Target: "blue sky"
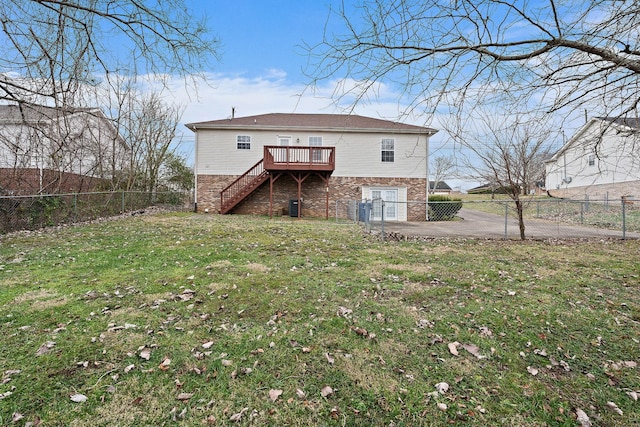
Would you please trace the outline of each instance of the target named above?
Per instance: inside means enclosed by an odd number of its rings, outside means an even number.
[[[191,0],[186,3],[191,7],[196,17],[205,16],[213,32],[221,42],[220,61],[212,61],[212,68],[206,71],[208,84],[199,84],[196,91],[186,89],[180,80],[172,84],[173,91],[168,98],[185,106],[182,123],[221,119],[231,115],[231,108],[235,107],[237,117],[274,112],[299,112],[339,113],[348,112],[351,105],[347,99],[340,105],[335,105],[332,96],[340,87],[338,80],[325,82],[314,91],[307,86],[310,78],[303,73],[309,61],[304,45],[313,45],[321,41],[325,31],[340,31],[336,17],[331,18],[331,9],[336,10],[341,7],[342,0],[267,0],[203,1]],[[362,115],[392,120],[397,120],[405,108],[399,94],[391,87],[380,85],[376,87],[379,97],[373,102],[358,104],[353,112]],[[442,132],[431,139],[433,156],[452,153],[446,145],[446,136]],[[194,137],[189,130],[182,125],[179,130],[182,134],[182,151],[192,157]],[[431,117],[415,116],[404,120],[412,124],[438,126],[430,122]]]
[[[258,77],[267,75],[273,70],[286,71],[287,78],[295,82],[301,82],[305,79],[301,72],[307,61],[303,46],[303,42],[316,43],[321,40],[330,5],[336,6],[340,2],[275,0],[260,1],[252,0],[239,0],[228,2],[219,1],[209,2],[200,2],[201,11],[205,13],[212,27],[222,42],[222,52],[221,63],[217,64],[215,71],[234,74],[238,73],[248,77]]]

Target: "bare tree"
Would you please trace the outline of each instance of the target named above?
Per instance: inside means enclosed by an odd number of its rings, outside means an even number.
[[[142,1],[136,0],[106,1],[95,0],[7,0],[0,3],[0,101],[16,105],[22,113],[19,126],[22,130],[20,143],[0,143],[0,159],[5,165],[14,159],[11,170],[17,173],[35,165],[39,168],[41,181],[45,171],[61,176],[70,172],[110,179],[113,187],[119,186],[118,177],[121,173],[122,148],[126,146],[117,132],[105,146],[105,138],[93,138],[101,144],[88,144],[86,135],[103,129],[95,123],[106,118],[94,107],[104,107],[103,99],[128,99],[127,91],[122,97],[113,93],[122,89],[121,82],[132,76],[145,75],[160,83],[168,76],[192,77],[204,69],[209,61],[216,58],[218,42],[209,34],[205,20],[195,21],[183,0]],[[153,180],[166,153],[160,145],[172,139],[176,110],[171,112],[162,107],[157,112],[150,106],[143,114],[151,120],[138,123],[138,127],[148,126],[142,138],[126,142],[148,144],[145,153],[145,182],[154,188]],[[49,118],[46,124],[33,121],[30,114],[23,111],[39,110],[44,105],[57,117]],[[106,105],[105,111],[117,124],[127,122],[123,110]],[[96,112],[95,117],[77,121],[74,111],[85,110],[89,107]],[[130,128],[122,134],[137,135],[143,130]],[[39,191],[56,191],[52,186],[40,185]],[[159,99],[146,99],[157,107]],[[6,125],[2,135],[10,133]],[[138,114],[143,108],[136,108],[134,114]],[[164,119],[165,125],[157,126]]]
[[[438,185],[442,182],[452,174],[456,167],[456,163],[455,159],[451,156],[437,156],[434,160],[432,165],[430,169],[432,171],[433,179],[433,186],[430,190],[430,193],[434,193],[438,189]]]
[[[0,100],[19,102],[31,102],[55,106],[76,105],[78,93],[84,86],[110,80],[112,76],[120,74],[152,74],[159,78],[172,74],[185,75],[202,70],[204,64],[211,58],[215,58],[217,42],[207,34],[205,22],[194,21],[182,0],[144,1],[131,0],[111,1],[89,0],[7,0],[0,3],[0,38],[3,48],[0,57]]]
[[[337,17],[344,24],[342,32],[331,24],[322,43],[309,48],[311,56],[316,59],[310,72],[315,82],[334,77],[349,77],[358,81],[351,94],[360,99],[379,82],[397,84],[413,102],[410,107],[433,112],[445,100],[450,113],[462,112],[468,104],[503,102],[492,89],[501,82],[508,82],[512,91],[523,96],[516,105],[519,110],[536,108],[568,115],[580,106],[596,108],[600,114],[617,116],[634,115],[639,102],[640,74],[640,4],[635,0],[592,0],[567,2],[558,0],[525,0],[514,2],[499,0],[361,0],[356,7],[350,3],[335,12],[329,19]],[[528,102],[535,95],[535,103]],[[512,109],[514,105],[503,106]]]
[[[475,172],[476,176],[505,191],[514,203],[519,226],[520,238],[525,240],[525,223],[523,214],[528,195],[544,177],[544,167],[543,160],[549,156],[549,140],[552,133],[546,123],[538,117],[521,114],[497,114],[493,111],[483,111],[476,109],[474,115],[465,121],[452,120],[447,130],[458,146],[473,154],[473,158],[467,158],[465,162],[468,170]]]
[[[128,190],[139,190],[155,192],[158,187],[161,170],[164,164],[171,159],[177,146],[173,144],[176,130],[182,114],[183,108],[175,105],[166,105],[159,93],[153,93],[143,94],[130,87],[127,91],[117,92],[118,105],[120,109],[115,112],[117,127],[128,144],[128,165],[125,176],[124,188]]]

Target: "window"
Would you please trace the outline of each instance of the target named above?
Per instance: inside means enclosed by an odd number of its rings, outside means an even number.
[[[238,150],[250,150],[251,146],[251,137],[247,135],[238,135],[236,141]]]
[[[394,147],[395,143],[394,139],[382,139],[381,144],[381,162],[394,162]]]
[[[588,165],[590,166],[594,166],[595,164],[595,155],[589,155],[588,158]]]
[[[320,136],[310,136],[309,139],[309,146],[312,147],[321,147],[322,145],[322,137]],[[322,162],[322,150],[315,150],[311,149],[311,158],[312,162],[318,163]]]

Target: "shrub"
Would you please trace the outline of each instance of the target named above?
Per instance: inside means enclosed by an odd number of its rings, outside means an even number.
[[[453,220],[458,211],[462,208],[462,200],[458,198],[454,199],[445,195],[430,195],[428,199],[429,200],[428,209],[428,215],[429,221],[449,221]]]

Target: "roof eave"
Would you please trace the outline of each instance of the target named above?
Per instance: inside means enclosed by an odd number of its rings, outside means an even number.
[[[334,127],[312,126],[294,126],[272,125],[249,125],[231,124],[227,125],[221,124],[195,123],[189,123],[184,125],[194,132],[197,130],[240,130],[244,131],[251,130],[282,131],[312,131],[350,133],[379,133],[383,132],[401,134],[424,134],[433,135],[437,133],[438,129],[426,128],[409,129],[395,128],[374,128],[352,127]]]

